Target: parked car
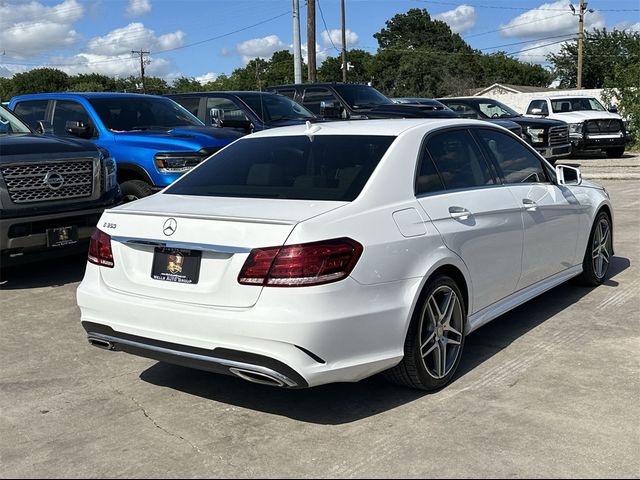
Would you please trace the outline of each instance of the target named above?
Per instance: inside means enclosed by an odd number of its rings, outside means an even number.
[[[581,179],[578,169],[565,166],[552,167],[523,140],[488,122],[460,119],[399,119],[324,123],[267,130],[244,137],[213,156],[159,194],[106,212],[92,241],[86,274],[76,293],[82,322],[92,345],[235,376],[257,383],[292,388],[359,380],[382,371],[396,383],[427,390],[439,389],[453,378],[463,350],[466,335],[500,315],[572,277],[581,276],[586,283],[597,286],[605,280],[612,252],[612,206],[604,188]]]
[[[38,260],[45,255],[63,255],[85,249],[103,210],[117,205],[121,200],[121,194],[116,179],[116,166],[106,150],[97,147],[90,142],[77,139],[64,139],[35,134],[31,129],[4,106],[0,106],[0,266]]]
[[[44,132],[60,136],[73,136],[90,140],[99,146],[107,149],[118,164],[118,177],[125,199],[129,201],[149,195],[170,184],[191,168],[240,136],[237,132],[226,131],[207,127],[189,112],[171,100],[163,97],[137,94],[107,93],[53,93],[51,94],[21,95],[11,99],[10,107],[32,127]]]
[[[607,111],[599,101],[591,96],[549,96],[532,99],[527,107],[526,114],[536,117],[561,120],[569,124],[570,140],[575,152],[600,150],[606,153],[608,157],[622,157],[627,143],[631,142],[631,136],[627,124],[617,112],[616,108]]]
[[[551,119],[525,117],[503,103],[493,99],[478,97],[457,97],[455,98],[443,98],[438,100],[466,118],[473,118],[491,121],[507,120],[517,123],[522,128],[522,137],[542,155],[549,161],[554,162],[559,158],[565,157],[571,154],[571,144],[569,140],[569,127],[565,122]]]
[[[239,92],[205,92],[173,94],[167,96],[181,105],[201,120],[204,124],[216,127],[236,129],[246,134],[271,128],[304,123],[309,120],[316,121],[315,115],[304,107],[287,97],[269,92],[237,91]]]

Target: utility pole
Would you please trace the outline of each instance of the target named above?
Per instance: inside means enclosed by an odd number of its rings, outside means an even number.
[[[342,29],[342,58],[343,82],[347,82],[347,70],[348,70],[346,54],[346,31],[345,8],[345,0],[341,0],[341,7]]]
[[[294,50],[294,83],[298,84],[302,82],[301,59],[301,42],[300,29],[299,6],[299,0],[293,0],[293,28]]]
[[[316,35],[315,4],[315,0],[307,0],[307,38],[308,60],[308,82],[316,82],[317,75],[316,68]]]
[[[582,89],[582,78],[583,56],[584,25],[584,17],[587,12],[592,13],[595,11],[592,9],[587,10],[587,4],[584,0],[580,0],[579,10],[577,14],[574,5],[570,5],[573,15],[578,16],[579,20],[578,37],[577,82],[576,89]]]
[[[141,75],[142,89],[143,93],[146,93],[144,70],[145,65],[149,63],[148,59],[145,59],[145,55],[149,55],[151,51],[145,51],[141,49],[141,50],[137,51],[133,50],[131,51],[132,55],[139,55],[140,59],[140,71]]]

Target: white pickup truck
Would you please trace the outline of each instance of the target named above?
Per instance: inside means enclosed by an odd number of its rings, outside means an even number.
[[[626,144],[630,141],[630,136],[626,122],[618,115],[616,107],[610,107],[608,111],[596,98],[584,96],[568,96],[542,96],[531,100],[526,110],[527,116],[545,117],[564,121],[569,124],[569,134],[572,145],[573,151],[602,150],[610,157],[618,158],[623,156]]]

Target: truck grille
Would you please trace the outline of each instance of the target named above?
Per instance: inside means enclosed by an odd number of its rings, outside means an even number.
[[[590,120],[586,122],[586,133],[617,133],[622,131],[622,122],[617,119],[602,119],[600,120]]]
[[[549,146],[564,145],[569,144],[569,129],[568,125],[566,126],[562,126],[554,127],[550,128],[549,133]]]
[[[88,197],[93,195],[93,160],[67,161],[62,162],[30,163],[1,167],[0,171],[6,184],[11,201],[17,204]]]

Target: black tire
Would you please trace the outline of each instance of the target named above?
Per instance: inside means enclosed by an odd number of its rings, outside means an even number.
[[[154,193],[153,188],[147,183],[141,180],[130,180],[126,181],[120,185],[122,192],[125,203],[148,196]]]
[[[452,380],[458,367],[464,346],[466,317],[466,308],[464,299],[456,282],[450,277],[446,275],[439,275],[427,283],[418,301],[410,324],[405,342],[403,359],[399,364],[383,373],[386,379],[396,384],[426,391],[435,391],[445,386]],[[459,311],[455,311],[457,332],[446,331],[443,333],[436,329],[430,334],[422,327],[430,323],[427,310],[429,307],[428,303],[433,296],[437,305],[440,292],[452,291],[455,295],[455,302],[452,306],[452,311],[459,307]],[[437,378],[431,371],[439,369],[437,363],[432,370],[429,365],[430,361],[440,355],[443,351],[444,367],[441,378]],[[438,343],[442,346],[435,350],[429,347],[428,341],[422,341],[430,337],[434,338],[433,344]],[[423,357],[423,348],[427,350],[434,350]],[[451,357],[451,361],[447,361],[447,347]],[[448,338],[442,344],[442,339],[447,335],[452,335]],[[448,341],[460,343],[455,345]],[[436,338],[442,334],[440,340]],[[455,356],[451,355],[455,349]]]
[[[612,240],[613,234],[610,216],[602,210],[597,216],[592,227],[587,246],[583,260],[583,271],[579,279],[582,284],[589,286],[597,286],[603,283],[606,279],[609,268],[612,249]],[[600,245],[605,245],[606,250],[607,262],[603,261],[604,271],[598,271],[599,264],[598,259],[594,258],[596,246],[596,242]],[[607,238],[604,242],[598,239],[602,236],[601,226],[604,221],[608,227],[608,233]]]
[[[605,152],[608,158],[622,158],[624,154],[625,150],[625,146],[621,146],[623,147],[610,148],[605,150]]]

